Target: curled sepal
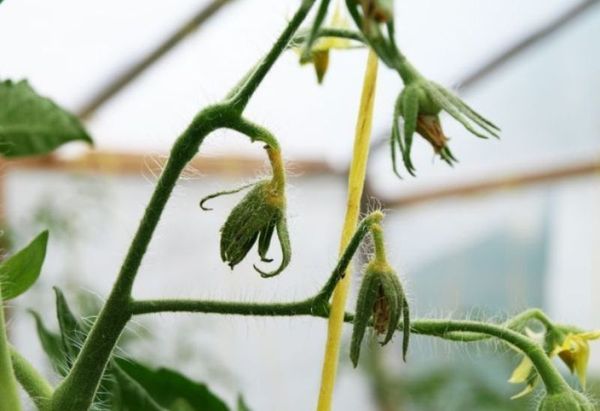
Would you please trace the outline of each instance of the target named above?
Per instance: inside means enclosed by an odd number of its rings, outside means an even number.
[[[497,137],[500,130],[497,126],[476,112],[459,98],[438,84],[428,81],[415,73],[397,99],[394,114],[391,138],[392,159],[394,172],[398,175],[396,163],[396,149],[402,154],[402,159],[407,170],[411,175],[415,175],[415,169],[411,159],[411,153],[413,137],[415,133],[423,137],[432,147],[434,151],[443,161],[452,166],[457,160],[448,146],[448,138],[443,131],[439,117],[440,112],[444,111],[458,121],[471,133],[480,138]],[[398,127],[399,118],[403,119],[404,127]]]
[[[357,306],[354,318],[350,352],[350,358],[355,368],[358,363],[361,345],[367,326],[372,315],[373,307],[377,298],[379,290],[379,276],[372,272],[366,272],[363,278],[357,300]]]
[[[401,299],[401,317],[403,324],[402,330],[403,334],[402,348],[403,360],[406,361],[407,354],[410,340],[410,308],[405,294],[402,286],[396,274],[390,276],[394,284],[397,293]],[[399,318],[394,322],[397,323],[401,319]],[[390,333],[393,334],[393,331]]]
[[[254,264],[254,268],[263,278],[267,278],[275,276],[282,272],[287,266],[291,259],[291,247],[287,225],[286,217],[283,214],[282,218],[277,221],[276,226],[277,233],[281,248],[282,258],[280,265],[276,270],[269,272],[262,271]],[[263,244],[264,252],[261,252],[260,238],[259,240],[259,255],[261,256],[261,260],[265,262],[271,262],[272,260],[265,257],[269,247],[269,243]],[[272,229],[270,234],[272,237]]]
[[[221,229],[220,254],[223,261],[229,264],[232,269],[243,260],[258,239],[258,253],[262,261],[268,262],[273,261],[267,257],[274,231],[276,231],[282,248],[282,260],[280,266],[272,272],[266,272],[254,267],[263,277],[270,277],[278,274],[286,268],[291,258],[291,251],[285,215],[285,199],[283,189],[283,185],[280,180],[275,179],[259,181],[234,208]]]
[[[381,345],[387,344],[391,339],[398,326],[403,313],[408,313],[404,294],[394,271],[384,262],[375,259],[368,264],[365,273],[359,292],[352,336],[350,354],[351,360],[356,368],[359,358],[361,345],[367,326],[371,320],[375,334],[382,335]],[[407,352],[405,344],[402,352]],[[408,342],[406,335],[404,344]],[[409,324],[406,319],[404,324]]]
[[[220,191],[209,195],[201,199],[199,203],[200,208],[205,211],[210,211],[213,209],[207,207],[204,205],[206,201],[225,195],[229,195],[237,193],[255,185],[256,181],[251,183],[247,184],[237,188],[236,189]]]

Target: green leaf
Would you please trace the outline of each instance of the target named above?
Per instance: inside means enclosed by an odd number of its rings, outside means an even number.
[[[178,372],[162,368],[154,370],[132,360],[113,357],[109,363],[95,400],[96,404],[110,405],[109,410],[117,411],[229,411],[229,408],[204,385],[193,381]],[[58,372],[64,376],[68,371],[79,352],[88,330],[71,310],[65,297],[61,290],[55,286],[57,316],[60,329],[60,335],[47,330],[38,314],[32,311],[35,319],[39,338],[45,351]],[[239,408],[240,411],[248,411],[248,408]]]
[[[210,391],[206,385],[198,383],[175,371],[163,368],[153,370],[139,363],[122,359],[115,359],[114,362],[126,373],[150,394],[159,405],[172,411],[229,411],[227,405]]]
[[[167,411],[161,407],[139,383],[132,378],[116,364],[113,362],[111,368],[115,383],[112,390],[112,396],[110,400],[112,411],[134,411],[138,410],[155,411]]]
[[[62,339],[59,335],[48,330],[43,323],[42,319],[37,312],[30,310],[31,313],[35,320],[37,333],[43,349],[47,355],[55,370],[64,377],[68,371],[66,359],[62,346]]]
[[[56,295],[56,305],[57,315],[62,343],[63,351],[66,355],[67,365],[69,369],[77,356],[84,341],[87,334],[71,310],[62,291],[57,287],[53,287]]]
[[[78,119],[57,105],[49,99],[39,96],[30,86],[27,81],[13,82],[9,80],[0,83],[0,153],[6,157],[19,157],[45,154],[68,142],[79,140],[92,144],[93,142]]]
[[[0,285],[2,292],[2,299],[8,300],[16,297],[28,290],[38,278],[40,273],[45,256],[48,237],[48,231],[45,231],[40,234],[27,246],[9,258],[0,265]]]

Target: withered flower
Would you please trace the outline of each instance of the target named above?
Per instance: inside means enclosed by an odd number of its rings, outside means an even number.
[[[416,132],[432,145],[434,152],[450,165],[457,161],[448,146],[448,138],[443,131],[439,118],[439,114],[444,111],[458,121],[471,133],[480,138],[498,137],[499,128],[476,112],[459,98],[452,93],[436,83],[429,81],[414,72],[408,83],[398,97],[395,108],[391,139],[391,150],[394,172],[399,175],[396,164],[396,150],[400,151],[405,166],[411,175],[414,175],[415,169],[411,159],[411,152],[414,132]],[[403,128],[399,124],[399,118],[403,119]]]
[[[221,259],[229,265],[232,269],[243,260],[258,240],[258,253],[262,262],[272,262],[267,256],[273,235],[276,231],[281,246],[282,260],[278,268],[270,272],[264,271],[254,265],[255,270],[260,273],[262,277],[272,277],[283,271],[289,263],[291,258],[291,250],[286,217],[285,180],[279,151],[267,148],[273,167],[274,174],[272,178],[260,181],[240,188],[236,190],[220,192],[209,196],[201,201],[200,206],[205,209],[203,205],[206,200],[225,194],[231,194],[249,187],[253,187],[240,202],[233,209],[221,229],[220,251]]]

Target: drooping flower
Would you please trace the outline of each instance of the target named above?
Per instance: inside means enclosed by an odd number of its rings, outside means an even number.
[[[600,331],[591,331],[593,332],[568,333],[562,343],[554,348],[552,355],[558,355],[561,359],[568,367],[572,373],[576,375],[582,387],[585,388],[586,384],[586,376],[589,357],[589,341],[593,340],[600,339]]]
[[[521,384],[525,383],[526,387],[520,392],[512,396],[511,399],[517,399],[527,395],[533,391],[539,380],[539,376],[532,362],[526,354],[521,361],[516,367],[508,381],[509,383],[516,384]],[[525,332],[526,335],[537,343],[543,345],[545,341],[546,332],[537,333],[526,327]]]
[[[352,47],[352,41],[346,38],[334,37],[319,37],[308,51],[300,48],[297,49],[301,56],[300,61],[301,64],[313,64],[319,85],[323,81],[329,65],[330,50],[337,49],[348,49]],[[338,1],[329,24],[327,28],[342,29],[347,29],[349,25],[347,18],[346,20]]]
[[[243,260],[258,241],[258,253],[262,262],[272,262],[267,256],[273,235],[276,231],[281,246],[282,260],[278,268],[270,272],[264,271],[254,265],[254,269],[263,277],[272,277],[282,272],[287,266],[291,259],[291,249],[287,225],[286,212],[285,181],[280,151],[267,148],[274,174],[272,178],[259,181],[231,191],[224,191],[205,197],[200,203],[201,208],[209,210],[203,206],[206,200],[222,195],[232,194],[247,188],[253,187],[232,210],[221,229],[220,250],[221,259],[229,265],[232,269]]]
[[[444,111],[458,121],[471,133],[480,138],[498,137],[499,128],[476,112],[459,98],[443,87],[422,77],[406,62],[406,86],[397,98],[395,107],[391,138],[391,150],[394,172],[399,175],[396,163],[396,151],[400,151],[405,167],[412,176],[416,172],[411,159],[411,153],[413,138],[415,132],[420,135],[433,146],[434,152],[450,165],[457,161],[447,145],[448,138],[443,131],[439,118],[439,114]],[[403,118],[403,127],[401,128],[398,122],[399,118]]]
[[[570,371],[576,375],[582,387],[585,388],[586,384],[586,375],[589,358],[589,341],[593,340],[600,339],[600,331],[584,332],[579,332],[570,327],[564,326],[555,326],[543,333],[535,333],[526,327],[525,333],[536,342],[544,347],[544,350],[549,357],[558,356],[568,367]],[[530,393],[535,387],[539,380],[539,376],[531,360],[525,355],[521,362],[515,369],[509,380],[510,383],[518,384],[525,383],[527,384],[524,390],[512,397],[513,399],[522,397]]]

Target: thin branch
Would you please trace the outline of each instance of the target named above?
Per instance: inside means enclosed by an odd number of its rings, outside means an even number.
[[[448,335],[470,335],[480,336],[480,339],[491,338],[497,338],[516,347],[527,355],[532,361],[542,377],[549,393],[557,393],[569,388],[541,347],[527,337],[509,328],[505,325],[491,324],[474,321],[422,319],[411,321],[411,333],[444,338]],[[250,316],[269,316],[273,317],[290,316],[311,316],[319,318],[328,318],[328,311],[312,310],[314,299],[308,299],[300,302],[280,303],[248,303],[205,301],[199,300],[143,300],[133,302],[131,306],[134,315],[170,312],[184,312],[222,314]],[[537,318],[537,310],[529,310],[517,316],[512,322],[519,321],[525,317]],[[344,317],[344,322],[353,323],[354,315],[347,312]],[[471,342],[472,340],[452,339],[459,342]]]

